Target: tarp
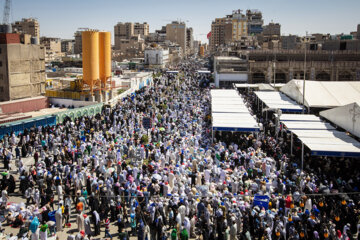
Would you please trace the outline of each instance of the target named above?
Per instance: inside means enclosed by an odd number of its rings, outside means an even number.
[[[254,196],[253,205],[255,206],[259,206],[260,208],[264,207],[266,211],[268,209],[269,205],[269,198],[270,200],[269,196],[263,195],[256,195]]]
[[[320,112],[320,115],[336,125],[344,129],[354,135],[360,138],[360,101],[358,102],[352,103],[347,105]]]
[[[304,105],[311,108],[315,107],[318,108],[331,108],[335,107],[342,106],[356,102],[360,101],[360,82],[358,81],[347,82],[341,81],[337,82],[329,81],[315,81],[305,80],[305,101]],[[303,102],[303,80],[291,80],[279,90],[284,93],[291,98],[299,103]]]
[[[283,111],[284,112],[302,112],[302,107],[288,97],[286,95],[279,92],[273,91],[255,91],[256,96],[269,108],[274,109],[279,109]]]

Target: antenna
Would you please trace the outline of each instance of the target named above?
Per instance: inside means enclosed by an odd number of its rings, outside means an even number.
[[[10,16],[10,12],[11,0],[6,0],[5,3],[5,5],[3,15],[3,24],[9,24]]]

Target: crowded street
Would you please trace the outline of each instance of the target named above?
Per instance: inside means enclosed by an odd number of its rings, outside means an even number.
[[[245,92],[241,95],[254,118],[263,126],[260,132],[212,132],[210,87],[200,83],[202,79],[196,73],[202,66],[193,59],[176,65],[177,74],[160,71],[153,83],[120,100],[115,107],[105,106],[100,114],[90,117],[81,117],[73,121],[69,119],[55,126],[35,127],[27,130],[18,136],[12,134],[0,140],[1,172],[1,205],[0,218],[3,235],[17,239],[137,239],[141,240],[234,239],[360,239],[359,174],[356,159],[346,158],[328,158],[305,156],[303,171],[300,166],[300,150],[294,147],[294,155],[290,154],[289,137],[284,129],[277,129],[270,118],[265,120],[261,112],[257,110],[253,94]]]

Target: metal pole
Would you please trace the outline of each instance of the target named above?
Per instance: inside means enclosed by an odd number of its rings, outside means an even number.
[[[275,58],[273,63],[274,73],[274,87],[275,89],[276,77],[276,65]]]
[[[302,152],[301,165],[301,170],[303,173],[303,168],[304,154],[304,143],[302,143]]]
[[[293,132],[291,132],[291,157],[293,154]]]
[[[304,61],[304,73],[303,88],[303,100],[302,105],[303,103],[303,108],[302,112],[304,115],[305,111],[305,90],[306,74],[306,59],[307,45],[305,41],[305,54],[304,58],[305,56]]]

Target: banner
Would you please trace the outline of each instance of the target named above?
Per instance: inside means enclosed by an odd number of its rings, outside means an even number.
[[[269,204],[269,196],[261,195],[255,195],[254,198],[253,205],[255,206],[259,206],[260,208],[264,207],[267,211]]]

